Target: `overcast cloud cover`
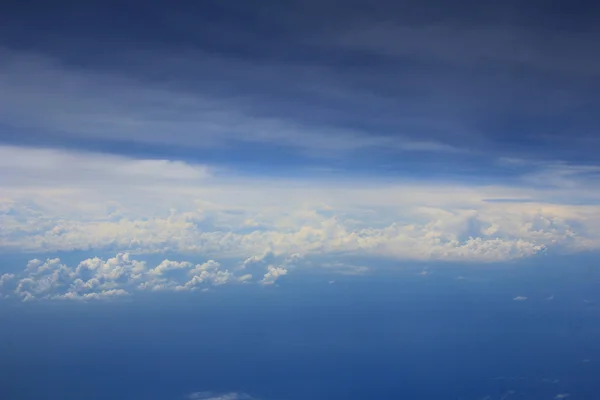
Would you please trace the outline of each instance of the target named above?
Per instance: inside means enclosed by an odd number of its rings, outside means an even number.
[[[0,18],[0,246],[3,253],[30,253],[33,265],[2,276],[3,289],[12,280],[11,293],[30,299],[38,293],[46,298],[121,295],[132,287],[192,288],[199,271],[191,264],[174,268],[188,271],[174,282],[152,271],[156,266],[135,264],[136,255],[169,253],[216,263],[223,258],[238,260],[231,265],[271,253],[280,263],[292,257],[365,255],[403,261],[412,260],[499,262],[554,253],[596,252],[600,244],[600,166],[597,162],[600,56],[594,50],[600,35],[587,9],[530,2],[460,2],[452,6],[443,2],[379,2],[377,7],[353,0],[341,7],[332,1],[238,3],[231,1],[183,2],[172,8],[151,0],[143,6],[127,1],[117,6],[106,2],[58,3],[31,10],[22,2],[10,2]],[[76,266],[53,261],[56,253],[73,251],[118,255],[113,259],[78,260],[104,266],[106,274],[126,274],[128,288],[111,281],[94,283],[79,276]],[[267,262],[251,281],[275,281],[288,268]],[[209,269],[203,282],[224,283],[244,278],[225,269]],[[558,17],[562,11],[578,23]]]

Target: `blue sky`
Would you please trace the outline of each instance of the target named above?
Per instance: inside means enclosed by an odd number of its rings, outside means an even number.
[[[183,367],[202,355],[199,349],[187,355],[177,344],[178,330],[160,331],[160,323],[143,313],[156,307],[175,312],[174,324],[193,318],[186,335],[204,335],[193,305],[207,302],[215,307],[206,317],[213,328],[205,339],[219,341],[221,331],[245,324],[274,341],[306,326],[316,332],[307,347],[320,350],[333,337],[345,337],[335,324],[358,329],[345,342],[348,347],[323,356],[323,365],[356,355],[356,365],[381,362],[389,367],[402,354],[393,338],[356,328],[371,322],[383,330],[387,317],[398,330],[404,319],[425,324],[405,336],[410,343],[438,328],[451,337],[443,363],[456,362],[452,349],[489,330],[482,325],[491,314],[497,330],[482,347],[490,358],[517,354],[547,328],[544,345],[553,347],[553,356],[527,366],[552,373],[526,377],[528,384],[494,384],[495,367],[485,363],[479,387],[447,386],[444,390],[456,398],[497,400],[537,393],[539,398],[584,398],[598,389],[580,364],[599,355],[591,339],[598,331],[592,317],[598,298],[590,289],[598,279],[591,268],[600,248],[600,96],[599,9],[593,2],[483,1],[242,1],[55,1],[4,1],[0,17],[0,305],[16,327],[0,335],[40,366],[76,342],[59,368],[54,395],[64,399],[78,348],[99,359],[119,334],[142,366],[147,348],[131,339],[140,331],[119,330],[124,316],[111,320],[111,310],[131,310],[136,322],[167,343],[158,353]],[[143,390],[159,399],[183,398],[213,400],[300,398],[299,383],[289,376],[280,385],[250,384],[235,369],[210,376],[210,364],[201,364],[211,380],[165,378],[169,387],[107,387],[97,398],[139,398]],[[234,334],[217,352],[234,364],[227,346],[233,343],[246,363],[256,362],[274,375],[284,352],[312,386],[301,396],[316,399],[345,393],[338,383],[356,378],[345,368],[329,387],[310,373],[297,349],[269,353],[259,362],[262,346]],[[57,330],[55,346],[36,356],[26,333],[54,330],[45,324],[57,315],[76,327],[79,310],[89,310],[92,320],[104,321],[110,339],[96,340]],[[340,303],[361,311],[386,297],[395,304],[415,302],[420,310],[384,308],[376,321],[364,316],[350,324]],[[312,289],[337,313],[331,323],[310,318]],[[389,396],[391,381],[370,374],[352,398],[364,398],[380,382],[380,396]],[[404,371],[404,379],[422,382],[428,373],[415,352],[407,355],[419,368]],[[22,375],[9,394],[35,398]],[[466,328],[459,335],[440,312],[450,300],[448,313]],[[251,305],[252,313],[219,320],[234,306]],[[581,344],[566,339],[562,325],[576,323]],[[468,358],[457,382],[476,371],[477,358]],[[264,295],[275,303],[268,318],[260,312]],[[285,308],[303,310],[293,322],[282,317]],[[515,359],[502,358],[498,368],[509,374]],[[448,371],[432,367],[431,374],[443,381]],[[568,382],[540,390],[542,380]],[[403,396],[418,396],[418,386],[404,388]],[[420,398],[440,398],[434,387]],[[571,367],[560,367],[559,356],[569,357]],[[416,286],[406,296],[394,290]],[[543,325],[528,325],[530,316]]]

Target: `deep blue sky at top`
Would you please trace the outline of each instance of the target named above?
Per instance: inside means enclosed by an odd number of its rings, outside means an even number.
[[[87,83],[85,96],[113,101],[115,91],[92,80],[99,76],[119,79],[138,88],[162,88],[177,96],[201,97],[219,103],[216,113],[233,111],[244,118],[234,127],[206,121],[208,125],[184,124],[197,105],[186,107],[165,98],[169,124],[159,126],[161,140],[148,140],[144,129],[130,131],[123,125],[102,125],[82,134],[89,126],[51,124],[44,120],[32,125],[20,122],[34,120],[39,113],[16,108],[1,117],[0,142],[23,145],[48,145],[213,163],[238,164],[267,172],[274,164],[289,171],[298,166],[330,167],[363,171],[400,171],[408,168],[415,174],[457,173],[471,176],[509,174],[510,170],[499,168],[497,160],[504,158],[595,164],[600,144],[597,134],[600,104],[600,29],[597,25],[598,6],[592,2],[504,1],[423,1],[258,1],[213,1],[80,1],[4,1],[0,18],[0,57],[11,62],[16,55],[32,57],[29,65],[41,80],[50,69],[71,76],[81,74]],[[121,113],[148,118],[148,105],[139,106],[135,91],[128,99],[115,103]],[[329,157],[336,147],[359,142],[341,156]],[[218,145],[207,145],[206,129],[213,129],[209,137],[223,137]],[[71,107],[68,96],[63,109]],[[56,94],[56,102],[66,99]]]

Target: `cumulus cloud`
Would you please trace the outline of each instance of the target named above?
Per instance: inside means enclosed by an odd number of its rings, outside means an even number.
[[[512,299],[515,301],[526,301],[528,298],[529,297],[521,296],[517,296]]]
[[[144,291],[193,291],[226,284],[252,282],[252,274],[234,274],[213,259],[199,265],[184,261],[164,260],[154,267],[149,266],[147,262],[134,259],[127,253],[120,253],[113,257],[105,260],[97,257],[85,259],[73,267],[67,265],[57,258],[42,261],[37,259],[30,260],[20,274],[5,274],[0,277],[0,293],[27,301],[38,299],[89,300],[99,300],[120,297]],[[272,284],[279,275],[271,270],[280,271],[281,267],[268,266],[266,274],[271,274],[269,279]],[[287,260],[283,260],[284,266]]]
[[[6,283],[14,278],[15,276],[14,274],[6,273],[0,276],[0,287],[1,287]]]
[[[393,184],[353,181],[351,185],[324,179],[268,179],[224,173],[207,173],[206,167],[180,162],[168,162],[53,150],[26,149],[0,146],[0,186],[4,189],[0,201],[0,249],[38,253],[80,250],[109,250],[117,252],[142,253],[183,252],[207,255],[212,258],[236,256],[245,258],[247,267],[269,265],[269,257],[314,254],[359,254],[417,260],[499,261],[532,256],[551,249],[573,252],[600,249],[600,206],[563,204],[558,201],[566,193],[560,188],[481,186],[440,183],[419,183],[404,181]],[[151,273],[158,279],[168,280],[168,276],[187,266],[166,263]],[[592,186],[577,192],[577,197],[591,201],[600,195]],[[522,202],[489,202],[500,197],[530,199]]]
[[[264,274],[262,281],[263,284],[273,284],[278,278],[287,274],[288,270],[282,267],[268,266],[268,272]]]
[[[8,295],[5,294],[4,286],[6,285],[15,278],[15,274],[8,273],[4,273],[6,274],[0,275],[0,298],[1,298]]]

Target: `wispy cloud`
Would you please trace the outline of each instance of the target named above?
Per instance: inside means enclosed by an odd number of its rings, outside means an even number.
[[[22,54],[0,49],[3,59],[0,65],[0,122],[10,126],[45,131],[43,137],[53,137],[64,143],[103,140],[187,147],[219,149],[251,143],[269,147],[283,146],[321,157],[327,157],[363,149],[393,149],[397,151],[438,152],[456,152],[461,150],[453,146],[430,139],[424,140],[411,139],[400,132],[392,136],[385,136],[355,128],[324,124],[317,125],[282,114],[277,116],[254,112],[248,108],[254,101],[243,96],[185,90],[176,85],[160,82],[140,81],[123,74],[80,69],[65,65],[60,60],[34,54]],[[244,67],[229,65],[237,69]]]

